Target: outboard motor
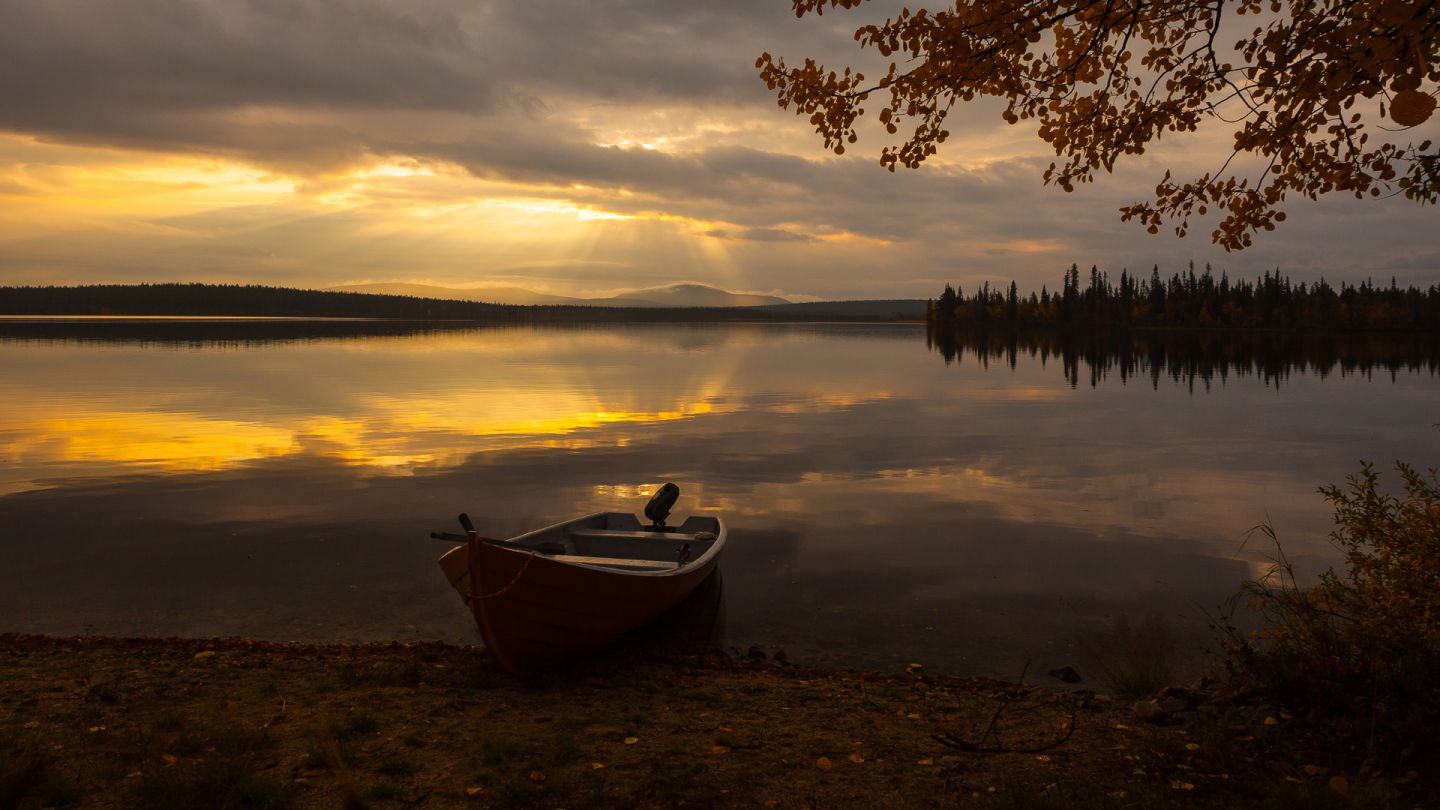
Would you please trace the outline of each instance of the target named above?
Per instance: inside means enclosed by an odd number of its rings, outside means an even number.
[[[653,522],[650,530],[663,531],[666,526],[665,522],[669,515],[671,509],[678,499],[680,491],[677,485],[671,482],[667,482],[654,494],[647,504],[644,510],[644,515]]]

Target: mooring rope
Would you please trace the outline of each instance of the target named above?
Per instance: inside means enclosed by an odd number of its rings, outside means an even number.
[[[517,583],[537,554],[532,553],[528,555],[526,560],[507,584],[497,591],[490,594],[482,595],[472,595],[472,598],[485,599],[490,599],[499,597],[503,595],[507,592]],[[472,585],[478,585],[478,582],[473,582]]]

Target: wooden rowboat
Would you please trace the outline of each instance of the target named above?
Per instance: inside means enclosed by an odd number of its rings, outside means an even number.
[[[649,526],[631,513],[601,512],[560,523],[506,540],[480,538],[463,514],[465,545],[456,546],[439,559],[440,567],[470,609],[489,650],[501,667],[510,672],[526,671],[551,662],[592,652],[661,616],[713,573],[726,540],[726,528],[718,516],[691,516],[676,528],[664,524],[679,488],[666,483],[645,508]],[[459,535],[435,534],[443,539],[460,539]]]

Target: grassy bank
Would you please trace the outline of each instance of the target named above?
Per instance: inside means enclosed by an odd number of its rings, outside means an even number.
[[[298,646],[239,641],[76,639],[0,635],[0,807],[388,807],[406,805],[496,807],[937,807],[1363,806],[1418,797],[1419,783],[1335,773],[1285,745],[1286,720],[1250,710],[1200,713],[1188,724],[1160,727],[1140,722],[1125,701],[984,680],[809,671],[762,661],[611,659],[526,680],[499,673],[480,649],[445,646]]]

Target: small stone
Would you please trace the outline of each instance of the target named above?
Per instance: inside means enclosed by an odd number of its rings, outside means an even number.
[[[1173,715],[1186,711],[1191,708],[1186,701],[1171,697],[1162,697],[1157,702],[1161,709],[1168,714]]]
[[[1168,725],[1174,722],[1173,712],[1167,710],[1161,702],[1153,700],[1140,700],[1133,705],[1134,714],[1142,721],[1155,725]]]
[[[1063,682],[1072,684],[1081,682],[1083,679],[1076,669],[1068,665],[1056,669],[1050,670],[1047,675]]]
[[[1204,690],[1173,686],[1163,688],[1160,692],[1160,697],[1166,699],[1173,699],[1183,702],[1187,708],[1193,708],[1210,701],[1215,697],[1214,693]]]

